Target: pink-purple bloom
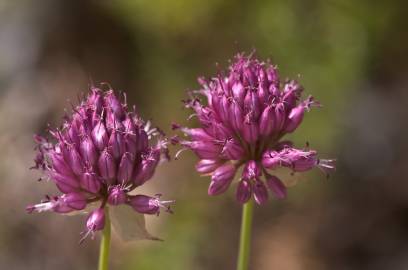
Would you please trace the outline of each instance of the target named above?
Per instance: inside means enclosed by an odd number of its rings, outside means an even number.
[[[103,208],[108,204],[112,206],[127,204],[139,213],[146,214],[159,214],[161,207],[170,212],[169,205],[174,201],[161,201],[158,196],[152,197],[141,195],[130,195],[129,192],[151,179],[157,166],[161,160],[168,158],[167,143],[161,131],[156,128],[151,128],[149,122],[144,122],[134,110],[128,110],[125,96],[121,101],[111,89],[105,92],[95,87],[91,87],[90,94],[75,107],[71,115],[65,117],[62,127],[49,132],[53,138],[52,142],[41,136],[35,136],[38,151],[34,168],[41,169],[44,173],[46,178],[52,180],[63,194],[58,196],[47,196],[41,203],[28,206],[26,211],[33,212],[53,211],[59,213],[65,213],[82,210],[90,203],[99,202],[99,206],[90,213],[86,221],[87,234],[104,229],[105,217]]]
[[[208,195],[217,195],[225,192],[231,184],[240,166],[244,166],[236,191],[236,198],[241,203],[245,203],[253,196],[255,201],[259,204],[265,203],[268,199],[268,189],[278,198],[285,198],[287,193],[285,186],[277,176],[271,175],[270,171],[284,166],[295,172],[303,172],[316,167],[320,168],[327,173],[335,168],[334,160],[318,159],[316,151],[308,148],[302,149],[295,148],[292,142],[283,140],[284,135],[295,131],[302,122],[305,112],[320,104],[310,96],[304,100],[300,99],[304,88],[295,80],[280,81],[276,67],[267,62],[262,62],[252,56],[237,54],[227,73],[221,73],[210,79],[198,78],[201,89],[190,92],[190,98],[184,102],[187,107],[195,111],[192,116],[197,117],[200,124],[200,128],[187,128],[173,123],[173,129],[179,129],[190,139],[186,140],[174,137],[172,141],[183,145],[183,149],[191,149],[200,159],[196,166],[196,170],[202,174],[211,175],[211,180],[208,191]],[[202,101],[201,96],[206,97],[206,102]]]

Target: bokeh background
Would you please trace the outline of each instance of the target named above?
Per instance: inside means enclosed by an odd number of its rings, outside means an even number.
[[[272,59],[278,66],[282,77],[299,77],[308,94],[314,95],[325,106],[309,113],[299,131],[292,137],[299,146],[308,142],[325,157],[337,157],[338,171],[328,180],[317,170],[290,181],[289,199],[283,201],[271,200],[265,207],[256,207],[253,234],[251,269],[261,270],[340,269],[408,269],[408,128],[408,41],[406,16],[408,8],[407,1],[301,0],[277,1],[167,0],[69,1],[56,0],[34,1],[3,1],[0,7],[0,269],[96,269],[99,239],[89,240],[79,247],[79,232],[84,231],[84,217],[49,214],[27,215],[24,210],[27,204],[39,201],[45,193],[55,191],[51,184],[37,182],[38,173],[29,170],[34,156],[32,134],[43,134],[48,124],[57,126],[70,102],[75,103],[79,94],[86,92],[90,82],[109,82],[115,89],[127,91],[129,103],[136,104],[142,114],[171,135],[170,124],[173,120],[183,124],[190,112],[183,109],[180,100],[185,97],[186,90],[197,88],[196,78],[200,75],[211,76],[226,65],[236,52],[255,50],[259,57]],[[178,270],[235,269],[241,208],[234,200],[233,191],[222,197],[208,197],[206,193],[209,178],[200,178],[193,169],[196,159],[191,153],[184,153],[179,160],[160,166],[154,180],[143,189],[149,194],[164,193],[166,198],[176,198],[175,214],[147,218],[150,231],[166,241],[125,243],[114,235],[111,260],[112,269],[173,269]]]

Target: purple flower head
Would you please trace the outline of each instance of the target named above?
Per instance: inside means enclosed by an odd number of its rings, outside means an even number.
[[[90,94],[74,108],[72,114],[65,117],[61,128],[49,132],[54,140],[48,140],[39,136],[35,136],[38,152],[35,159],[35,168],[42,170],[46,178],[52,180],[63,194],[59,196],[47,197],[43,202],[26,207],[28,212],[41,212],[49,210],[59,213],[64,213],[82,210],[90,203],[99,202],[100,206],[89,215],[86,226],[89,233],[104,229],[104,208],[107,203],[112,206],[127,204],[137,211],[144,214],[158,214],[158,211],[146,211],[139,207],[134,207],[134,196],[129,195],[130,191],[150,180],[160,160],[168,157],[166,140],[158,129],[150,128],[150,123],[145,123],[134,110],[130,111],[125,101],[117,97],[112,89],[105,92],[95,87],[91,87]],[[161,202],[157,196],[154,201],[157,206],[165,205],[169,207],[169,201]]]
[[[269,61],[263,62],[250,55],[238,54],[227,72],[221,72],[211,79],[199,78],[200,89],[190,92],[188,100],[184,101],[186,107],[195,111],[190,118],[197,117],[200,128],[189,128],[173,123],[173,129],[178,129],[186,135],[189,139],[181,139],[173,136],[173,142],[183,146],[179,153],[187,149],[192,150],[200,159],[196,166],[198,172],[205,175],[211,175],[211,181],[208,191],[209,195],[217,195],[226,191],[233,181],[237,170],[240,166],[244,166],[237,188],[236,197],[240,203],[245,203],[253,196],[255,201],[259,204],[265,203],[268,199],[268,189],[278,198],[286,198],[286,188],[281,180],[270,174],[270,171],[282,167],[290,168],[293,172],[302,172],[318,167],[327,173],[334,169],[334,160],[327,160],[319,159],[316,151],[308,149],[298,149],[294,147],[292,141],[282,140],[285,134],[294,132],[301,124],[307,111],[314,107],[320,107],[319,103],[310,96],[306,100],[301,100],[303,88],[296,80],[280,81],[276,66],[271,65]]]

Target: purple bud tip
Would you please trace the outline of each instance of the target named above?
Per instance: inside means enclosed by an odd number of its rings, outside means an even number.
[[[127,199],[126,190],[120,186],[115,186],[110,189],[108,199],[108,203],[112,205],[117,205],[126,203]]]
[[[55,210],[64,209],[63,211],[79,210],[83,210],[86,207],[87,201],[85,197],[82,193],[69,193],[61,196],[58,201],[58,204]]]
[[[252,193],[252,189],[251,184],[249,181],[245,180],[241,180],[238,185],[236,193],[236,197],[239,203],[243,204],[247,202],[251,197]]]
[[[202,174],[206,174],[211,173],[215,170],[222,164],[221,161],[217,160],[206,159],[202,159],[197,163],[195,167],[198,172]]]
[[[103,208],[98,208],[90,213],[87,219],[86,226],[88,230],[88,231],[93,232],[101,230],[103,230],[105,223],[105,213]]]
[[[251,179],[255,179],[261,176],[261,169],[259,165],[256,161],[252,160],[250,160],[245,164],[242,176],[242,178],[247,180]]]
[[[154,214],[159,215],[160,211],[160,207],[161,208],[165,209],[166,212],[173,213],[171,209],[170,210],[170,205],[175,203],[175,201],[173,200],[164,201],[160,200],[161,195],[159,194],[158,194],[154,197],[147,196],[145,195],[141,195],[131,196],[129,202],[128,202],[130,206],[132,206],[134,210],[140,213],[145,214]]]
[[[228,188],[232,181],[235,175],[236,171],[236,167],[233,165],[228,163],[223,165],[219,167],[214,171],[212,175],[211,182],[208,189],[208,194],[212,196],[221,194],[225,192]]]
[[[253,186],[254,198],[257,204],[261,205],[265,203],[268,199],[268,194],[267,189],[264,183],[259,180],[256,180]]]

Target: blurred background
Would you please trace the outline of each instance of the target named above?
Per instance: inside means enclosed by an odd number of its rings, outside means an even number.
[[[325,158],[338,158],[338,171],[328,180],[317,170],[303,175],[287,184],[292,186],[287,200],[279,201],[272,199],[265,207],[256,207],[253,234],[251,269],[261,270],[340,269],[408,269],[408,130],[406,126],[408,115],[408,41],[406,15],[408,5],[406,1],[299,0],[279,1],[227,1],[155,0],[82,1],[76,0],[0,1],[0,147],[2,155],[0,165],[0,269],[96,269],[99,238],[78,245],[79,233],[84,230],[84,216],[73,217],[51,214],[26,215],[25,205],[41,200],[43,194],[55,191],[52,185],[45,182],[37,183],[38,173],[28,169],[33,163],[33,133],[44,134],[48,123],[55,127],[59,124],[69,101],[76,103],[78,95],[86,91],[90,82],[109,82],[114,89],[127,91],[128,103],[137,105],[144,118],[151,120],[171,135],[170,124],[173,120],[185,124],[190,112],[183,109],[181,99],[185,98],[186,90],[196,88],[198,75],[211,76],[220,68],[226,68],[229,60],[238,52],[256,49],[258,57],[269,58],[278,65],[281,77],[299,77],[307,93],[313,95],[325,106],[309,113],[300,129],[292,138],[301,147],[307,142]],[[178,270],[235,269],[240,219],[240,208],[231,189],[224,197],[207,197],[208,178],[199,177],[193,168],[196,158],[190,153],[184,153],[179,160],[161,166],[152,181],[143,188],[147,194],[164,193],[166,198],[176,198],[175,214],[147,218],[150,231],[166,241],[124,243],[116,235],[113,239],[111,269],[174,269]]]

